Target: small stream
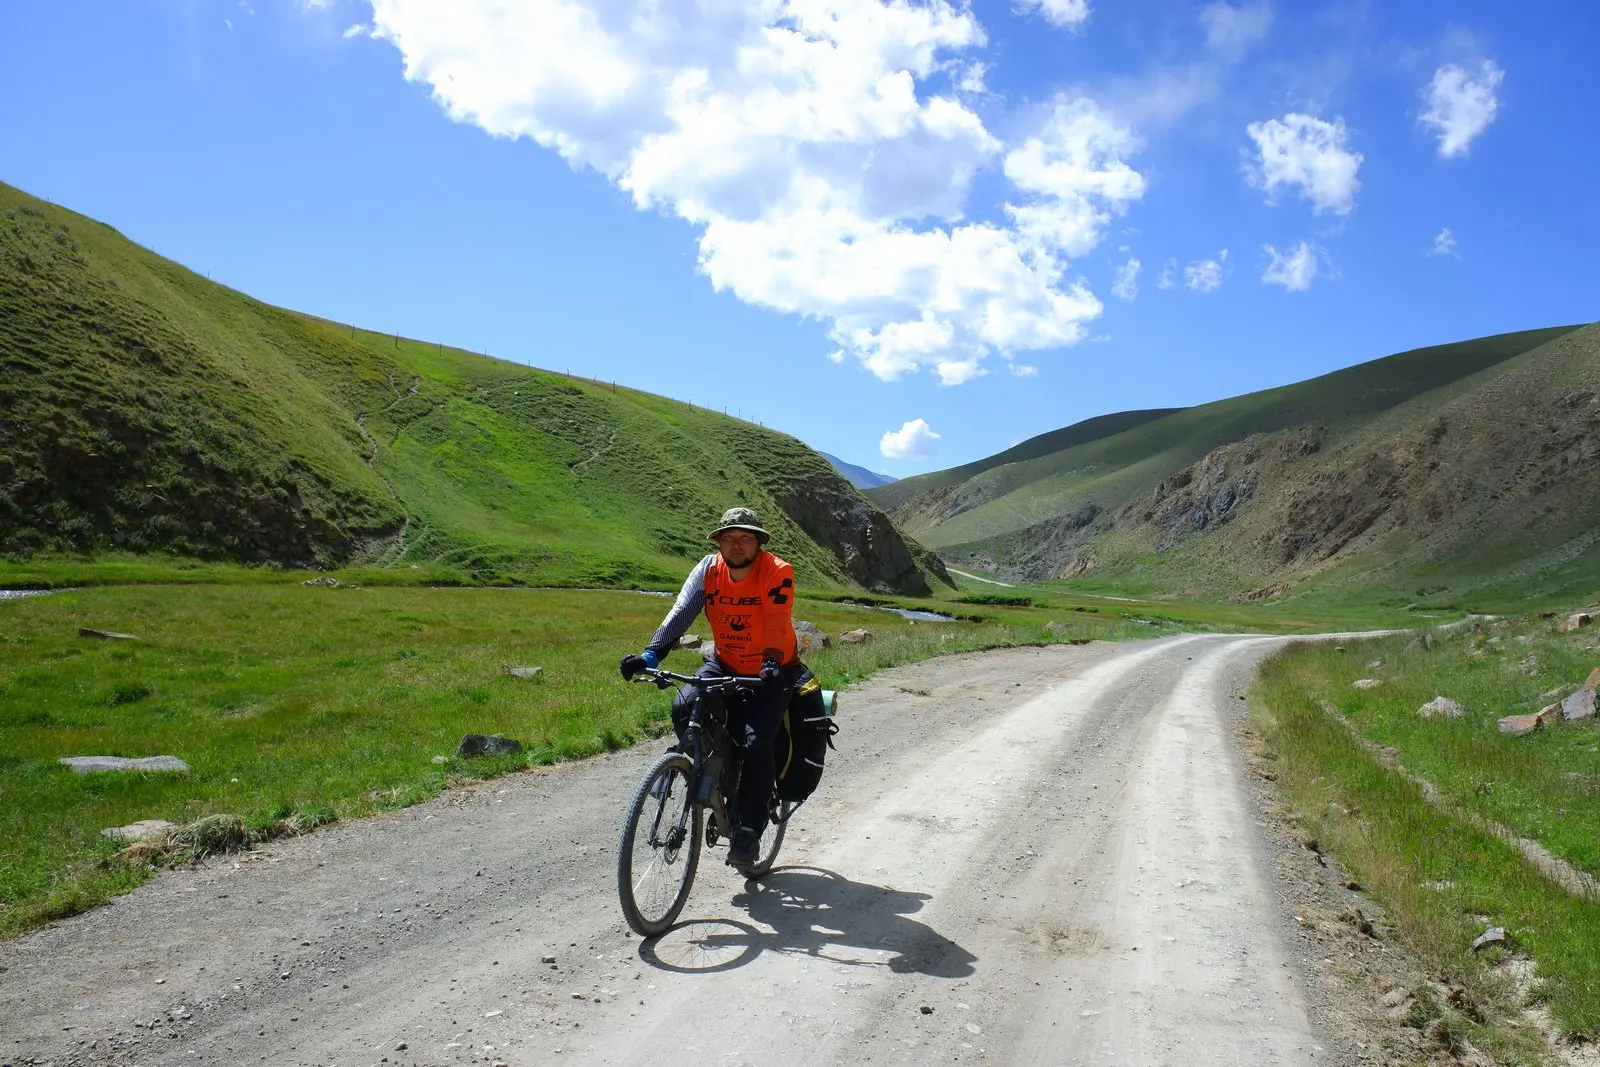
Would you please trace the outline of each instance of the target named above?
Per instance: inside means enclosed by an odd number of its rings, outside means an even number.
[[[18,599],[31,596],[46,595],[54,591],[52,590],[14,590],[0,589],[0,601],[14,599]]]

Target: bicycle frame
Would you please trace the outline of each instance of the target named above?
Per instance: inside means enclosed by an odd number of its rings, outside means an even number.
[[[675,684],[693,685],[700,689],[703,698],[694,702],[684,733],[684,744],[692,764],[688,785],[695,807],[711,809],[711,827],[723,836],[731,836],[734,823],[730,818],[720,779],[725,769],[723,760],[732,756],[736,747],[722,723],[702,718],[713,697],[723,698],[731,693],[765,686],[765,682],[758,677],[736,676],[686,676],[659,669],[648,669],[647,675],[660,689]],[[692,807],[684,806],[670,837],[680,843],[687,834]],[[659,826],[652,826],[652,841],[658,840]],[[708,786],[704,783],[708,774],[715,775]]]

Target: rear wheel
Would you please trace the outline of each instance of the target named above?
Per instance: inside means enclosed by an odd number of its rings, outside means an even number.
[[[788,817],[799,805],[794,801],[778,801],[774,815],[774,822],[764,840],[757,862],[748,869],[748,877],[759,878],[769,873],[774,865],[786,831]]]
[[[618,855],[618,889],[623,914],[631,929],[643,936],[654,936],[669,929],[687,901],[697,867],[702,841],[702,811],[693,801],[689,784],[693,765],[685,754],[668,753],[659,758],[643,776],[630,801],[623,823]]]

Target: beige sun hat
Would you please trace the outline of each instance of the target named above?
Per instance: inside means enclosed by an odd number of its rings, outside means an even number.
[[[709,540],[716,541],[724,533],[734,528],[754,533],[762,544],[766,543],[770,535],[761,525],[756,511],[747,507],[733,507],[724,512],[717,528],[710,533]]]

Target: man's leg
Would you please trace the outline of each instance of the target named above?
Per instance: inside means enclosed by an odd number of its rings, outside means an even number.
[[[685,731],[694,708],[704,698],[700,687],[695,685],[684,685],[674,698],[671,710],[671,721],[681,750],[686,750],[684,743]],[[701,665],[694,673],[696,677],[707,677],[720,676],[727,673],[719,664],[708,661]]]
[[[793,693],[794,672],[785,670],[776,682],[752,692],[745,702],[739,739],[743,753],[737,804],[739,829],[730,848],[729,863],[753,863],[759,852],[759,839],[768,822],[769,802],[773,786],[776,736]]]

